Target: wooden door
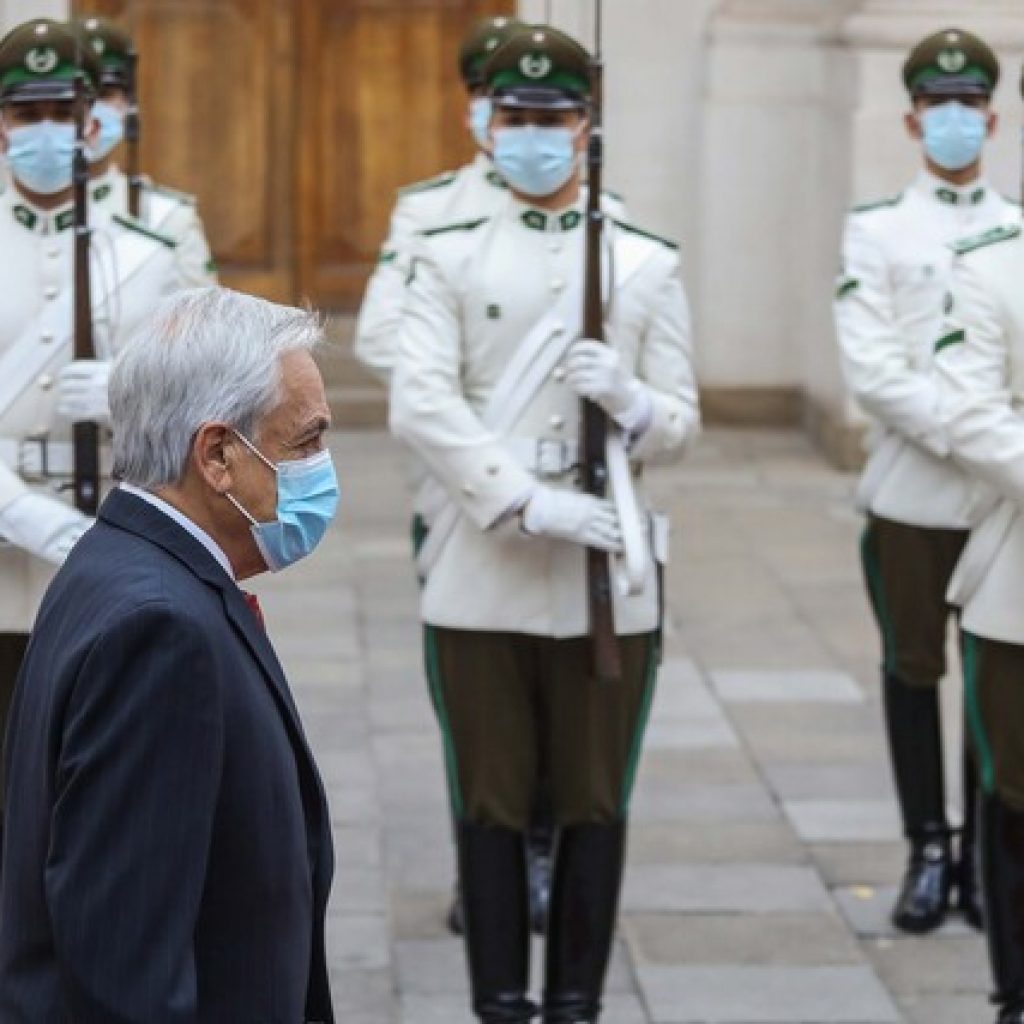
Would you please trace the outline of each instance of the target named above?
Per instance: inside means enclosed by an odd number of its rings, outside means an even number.
[[[456,54],[461,35],[476,17],[513,10],[514,0],[76,0],[76,11],[115,17],[133,31],[140,53],[140,94],[143,117],[142,165],[156,180],[196,194],[224,284],[281,301],[308,300],[320,308],[355,309],[383,238],[396,187],[462,163],[472,152],[463,123],[466,100],[457,75]]]

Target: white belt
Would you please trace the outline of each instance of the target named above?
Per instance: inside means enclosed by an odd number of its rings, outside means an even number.
[[[503,444],[521,466],[542,479],[556,479],[579,468],[579,449],[576,441],[544,438],[528,438],[514,437],[504,439]]]
[[[73,475],[74,451],[72,443],[63,441],[50,441],[44,438],[30,438],[26,439],[0,438],[0,460],[13,469],[28,483],[40,483],[57,478],[69,478]],[[100,455],[101,474],[106,477],[111,476],[112,454],[108,446],[101,446]]]

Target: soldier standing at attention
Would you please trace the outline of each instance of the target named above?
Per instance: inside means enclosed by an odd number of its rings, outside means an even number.
[[[981,779],[980,824],[981,872],[986,931],[998,1007],[997,1024],[1024,1024],[1024,557],[1024,349],[1024,240],[1019,223],[998,227],[957,245],[947,317],[934,349],[943,420],[954,459],[980,483],[979,513],[950,587],[949,598],[961,611],[967,720]]]
[[[627,446],[635,480],[649,458],[676,456],[698,428],[697,400],[690,354],[689,321],[675,246],[622,222],[606,224],[604,242],[612,277],[605,290],[607,343],[581,338],[584,237],[580,158],[588,143],[589,53],[565,34],[540,25],[515,34],[494,53],[483,70],[494,106],[490,130],[496,167],[510,186],[507,200],[496,213],[423,231],[411,267],[391,400],[392,429],[415,449],[444,488],[445,502],[420,553],[425,580],[420,610],[426,627],[430,681],[442,733],[457,834],[473,1011],[486,1024],[529,1022],[537,1010],[528,996],[529,935],[524,841],[539,765],[546,765],[558,837],[548,924],[543,1010],[545,1024],[591,1024],[598,1019],[625,854],[627,812],[659,655],[659,592],[655,560],[665,558],[664,529],[649,531],[642,588],[630,597],[616,592],[614,616],[624,671],[617,682],[596,678],[591,664],[585,565],[587,548],[619,552],[625,504],[583,494],[576,484],[581,395],[599,404]]]
[[[107,396],[108,361],[161,295],[182,287],[172,241],[130,218],[94,208],[91,212],[93,318],[98,360],[72,360],[73,274],[72,156],[75,143],[73,85],[80,57],[90,92],[94,95],[101,75],[96,61],[68,26],[38,18],[16,28],[0,41],[0,141],[11,175],[11,185],[0,198],[0,580],[0,727],[6,717],[7,706],[38,604],[50,576],[92,520],[69,506],[66,492],[72,469],[71,424],[77,422],[109,423]],[[87,142],[95,136],[95,122],[88,118]]]
[[[116,154],[125,135],[125,120],[132,97],[129,91],[137,59],[132,39],[125,31],[110,21],[97,17],[87,17],[73,23],[95,55],[100,67],[100,92],[92,110],[100,127],[90,154],[91,199],[95,204],[120,214],[129,214],[129,178],[116,164]],[[155,184],[147,178],[142,183],[139,217],[147,226],[176,241],[175,252],[184,284],[199,287],[217,284],[216,270],[194,196]]]
[[[988,45],[969,33],[950,28],[924,39],[911,52],[902,70],[913,108],[904,116],[908,135],[922,143],[924,168],[901,195],[856,209],[848,217],[835,308],[838,337],[848,387],[876,424],[875,442],[859,486],[858,502],[868,515],[861,550],[869,595],[881,634],[884,710],[894,777],[910,859],[891,918],[898,929],[921,934],[943,923],[955,887],[958,907],[974,927],[981,927],[981,911],[974,881],[974,806],[976,782],[972,758],[964,751],[964,815],[957,862],[954,857],[946,809],[938,684],[946,669],[945,649],[949,616],[946,589],[971,525],[973,484],[951,460],[946,432],[938,416],[931,350],[939,329],[953,255],[950,245],[960,237],[1021,218],[1018,209],[993,191],[982,176],[982,147],[997,125],[989,103],[1000,74],[997,60]]]

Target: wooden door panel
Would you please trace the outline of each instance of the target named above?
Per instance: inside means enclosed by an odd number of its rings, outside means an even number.
[[[299,70],[301,157],[299,171],[299,289],[316,303],[336,308],[355,308],[383,237],[397,187],[463,163],[473,151],[464,124],[466,100],[456,68],[457,46],[465,30],[478,17],[508,10],[513,4],[499,0],[344,0],[309,0],[299,7],[301,52],[310,55]]]
[[[142,165],[155,180],[196,194],[223,281],[231,286],[282,299],[290,299],[294,291],[290,210],[293,187],[287,133],[294,77],[288,60],[281,67],[280,54],[290,49],[292,19],[286,7],[272,0],[89,0],[88,10],[117,18],[132,29],[140,54],[140,102],[142,113]]]

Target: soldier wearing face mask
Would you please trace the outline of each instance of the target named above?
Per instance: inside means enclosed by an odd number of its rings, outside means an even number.
[[[900,195],[854,209],[847,221],[834,315],[849,390],[875,422],[873,446],[859,487],[858,502],[868,516],[861,548],[867,587],[882,639],[882,687],[892,767],[910,858],[892,916],[897,928],[916,933],[931,931],[943,921],[955,889],[957,906],[973,926],[981,927],[982,915],[975,883],[974,803],[977,783],[972,759],[965,748],[963,766],[964,813],[957,858],[946,811],[938,684],[946,669],[945,652],[950,611],[945,592],[974,518],[977,489],[951,460],[947,433],[939,418],[931,352],[941,324],[956,240],[1020,219],[1019,209],[990,188],[982,173],[982,148],[997,124],[989,102],[999,77],[999,65],[989,46],[972,34],[953,28],[929,36],[912,49],[902,72],[912,105],[905,119],[908,134],[921,146],[923,168]]]
[[[35,613],[50,575],[91,522],[67,503],[72,464],[71,429],[74,422],[108,423],[107,384],[110,359],[161,296],[182,287],[172,241],[142,224],[94,206],[91,210],[91,280],[97,360],[72,360],[73,262],[72,156],[75,143],[73,84],[80,62],[91,98],[101,80],[98,64],[66,25],[39,18],[15,28],[0,41],[0,147],[5,155],[12,182],[0,197],[0,611],[0,723]],[[98,124],[88,115],[86,143],[95,141]],[[100,465],[110,468],[106,453]]]
[[[90,151],[91,198],[94,203],[117,213],[128,213],[128,178],[115,161],[125,134],[125,117],[128,110],[130,62],[135,59],[132,39],[123,29],[107,19],[91,16],[72,23],[95,55],[100,67],[100,90],[93,112],[99,126],[95,141]],[[188,286],[202,287],[217,283],[216,269],[194,196],[156,184],[147,178],[143,184],[139,216],[147,226],[175,240],[175,253],[183,279]]]
[[[440,500],[419,556],[429,680],[443,739],[457,838],[473,1011],[484,1024],[526,1024],[538,1011],[527,984],[530,944],[524,840],[539,772],[545,771],[558,833],[548,923],[542,1011],[545,1024],[593,1024],[599,1017],[624,862],[629,803],[660,654],[658,565],[665,557],[667,523],[653,515],[641,544],[643,576],[635,593],[616,592],[614,624],[624,665],[621,680],[598,679],[591,665],[585,564],[587,548],[618,554],[623,547],[618,504],[583,493],[578,482],[580,399],[597,402],[626,446],[636,487],[647,459],[676,457],[698,428],[687,309],[675,245],[613,218],[604,228],[606,342],[581,337],[585,210],[580,165],[589,134],[590,58],[584,47],[556,29],[531,25],[498,47],[483,69],[493,103],[490,131],[496,166],[508,185],[505,202],[489,216],[457,219],[421,232],[412,256],[391,394],[391,429],[421,457],[440,487]]]

